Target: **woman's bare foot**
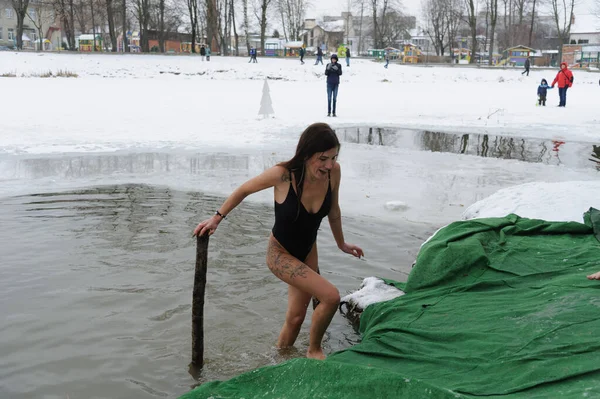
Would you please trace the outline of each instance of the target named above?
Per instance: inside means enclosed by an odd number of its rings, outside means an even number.
[[[587,276],[588,279],[593,280],[600,280],[600,272],[597,272],[593,274]]]
[[[309,349],[306,354],[307,358],[310,358],[320,360],[325,360],[326,356],[324,354],[322,349],[321,348],[317,349],[319,350],[313,351]]]

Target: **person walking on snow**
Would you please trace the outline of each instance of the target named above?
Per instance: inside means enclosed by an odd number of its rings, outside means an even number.
[[[541,105],[546,106],[547,90],[552,88],[547,84],[547,83],[546,79],[542,79],[537,91],[538,97],[538,105]]]
[[[323,64],[322,58],[323,56],[323,52],[321,47],[319,46],[317,50],[317,57],[316,61],[314,65],[316,65],[320,62],[322,66]]]
[[[351,66],[350,65],[350,56],[351,58],[350,51],[350,50],[347,46],[346,48],[345,55],[347,67]]]
[[[526,58],[524,65],[524,72],[523,70],[522,75],[526,73],[527,73],[527,76],[529,76],[530,68],[530,57]]]
[[[385,54],[385,62],[386,62],[384,66],[387,70],[389,63],[389,51],[386,51]]]
[[[327,64],[325,74],[327,77],[327,88],[328,108],[328,112],[327,117],[331,116],[332,109],[333,107],[333,117],[336,117],[336,107],[337,97],[340,79],[339,77],[342,75],[342,69],[341,64],[338,63],[338,58],[337,54],[332,54],[330,60],[331,62]]]
[[[303,59],[304,57],[305,51],[304,47],[301,47],[299,50],[300,61],[303,66],[304,63]]]
[[[250,50],[250,57],[251,57],[248,63],[253,62],[253,63],[257,63],[256,54],[256,50],[253,46]]]
[[[206,60],[209,61],[210,61],[211,51],[209,46],[207,46],[206,49]]]
[[[202,61],[204,61],[206,53],[206,50],[204,45],[201,45],[200,52],[201,57]]]
[[[566,101],[567,89],[571,87],[574,79],[573,74],[568,68],[567,63],[562,62],[560,66],[560,70],[552,83],[551,87],[553,88],[558,83],[560,101],[558,107],[566,107]]]

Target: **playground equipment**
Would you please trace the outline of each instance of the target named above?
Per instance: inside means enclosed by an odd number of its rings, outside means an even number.
[[[79,36],[79,51],[82,52],[102,51],[103,45],[102,36],[97,33],[95,41],[96,46],[94,50],[94,34],[83,34]]]
[[[415,64],[419,62],[419,57],[421,54],[421,52],[417,46],[411,43],[406,43],[404,46],[403,63],[408,63]]]

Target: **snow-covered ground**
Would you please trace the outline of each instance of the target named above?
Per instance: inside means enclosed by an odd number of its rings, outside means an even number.
[[[172,185],[180,189],[200,189],[224,196],[246,179],[292,154],[300,132],[312,122],[327,121],[335,128],[354,126],[389,126],[458,133],[485,133],[496,135],[559,140],[569,143],[580,141],[600,143],[599,74],[575,70],[575,85],[568,93],[567,108],[557,108],[558,90],[549,91],[548,107],[535,107],[537,85],[543,77],[551,82],[557,71],[533,69],[529,77],[522,76],[520,69],[491,69],[389,65],[389,69],[369,60],[353,59],[350,69],[345,67],[338,99],[338,118],[327,118],[324,66],[314,66],[310,57],[303,66],[297,60],[259,58],[258,64],[249,64],[245,58],[213,57],[209,63],[192,56],[1,53],[0,74],[15,74],[17,78],[0,78],[3,94],[0,99],[0,196],[71,185],[137,182]],[[442,223],[458,219],[466,207],[505,187],[530,182],[594,181],[600,176],[593,168],[557,166],[463,155],[408,150],[403,148],[344,143],[340,156],[343,172],[341,199],[344,213],[372,216],[385,220],[396,217]],[[37,157],[60,158],[77,155],[149,153],[225,154],[246,159],[246,168],[239,173],[214,169],[202,175],[149,174],[132,176],[99,175],[76,181],[61,173],[41,179],[25,168],[23,160]],[[258,116],[264,78],[268,78],[275,115],[271,119]],[[78,78],[42,78],[30,76],[60,69],[76,73]],[[256,197],[264,201],[272,201],[268,193]],[[510,212],[510,202],[505,202],[502,211]]]
[[[572,182],[550,183],[531,183],[509,187],[501,190],[486,198],[470,206],[463,214],[464,219],[495,217],[502,217],[510,213],[515,213],[522,217],[555,221],[568,221],[583,222],[583,213],[592,207],[600,210],[600,181],[588,181],[582,182],[574,181]]]

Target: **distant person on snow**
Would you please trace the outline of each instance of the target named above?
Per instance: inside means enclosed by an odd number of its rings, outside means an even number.
[[[523,70],[522,75],[526,73],[527,73],[527,76],[529,76],[530,68],[530,57],[526,58],[524,65],[524,72]]]
[[[304,59],[305,51],[305,50],[302,46],[299,50],[300,61],[302,65],[304,64],[303,57]]]
[[[537,91],[538,97],[538,105],[542,105],[545,106],[546,104],[547,92],[548,89],[553,89],[548,84],[546,80],[547,79],[542,79]]]
[[[385,54],[385,62],[386,62],[384,66],[387,70],[389,63],[389,51],[386,51]]]
[[[204,45],[201,45],[200,52],[201,57],[202,61],[204,61],[206,53],[206,50]]]
[[[253,46],[250,50],[250,59],[248,63],[253,62],[253,63],[257,63],[256,54],[256,50]]]
[[[347,47],[346,46],[345,53],[347,55],[345,55],[347,67],[351,66],[350,65],[350,57],[351,59],[350,49]]]
[[[557,74],[551,86],[553,88],[558,82],[559,91],[559,95],[560,101],[558,107],[566,107],[566,101],[567,89],[571,87],[574,79],[573,74],[568,68],[567,63],[562,62],[560,66],[561,70]]]
[[[342,74],[342,69],[341,64],[338,63],[338,58],[337,54],[331,54],[331,62],[326,65],[325,75],[327,76],[327,88],[328,108],[328,112],[327,117],[331,116],[332,109],[333,107],[333,117],[336,117],[336,109],[337,95],[339,86],[340,78],[339,78]]]
[[[323,56],[323,52],[321,47],[319,46],[317,50],[317,57],[316,61],[314,65],[316,65],[320,62],[322,66],[323,64],[322,58]]]
[[[209,46],[207,47],[206,48],[206,60],[209,61],[210,61],[211,51]]]

